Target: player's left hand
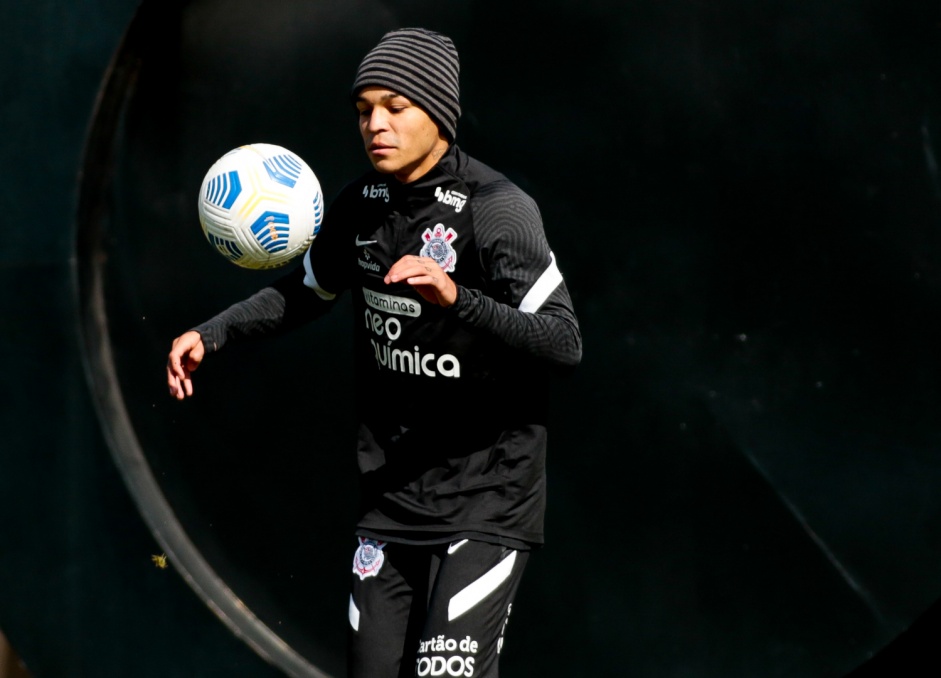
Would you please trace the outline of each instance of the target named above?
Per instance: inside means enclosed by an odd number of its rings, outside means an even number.
[[[406,255],[399,260],[391,267],[384,280],[386,284],[396,283],[403,281],[412,286],[427,301],[447,307],[453,304],[457,297],[457,287],[451,278],[439,265],[433,258]]]

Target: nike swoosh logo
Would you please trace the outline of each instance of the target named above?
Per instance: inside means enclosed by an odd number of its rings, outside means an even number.
[[[450,555],[454,553],[469,540],[465,539],[458,542],[450,544],[447,550],[448,554]]]
[[[357,234],[355,241],[355,246],[367,246],[365,245],[375,244],[378,240],[361,240]]]

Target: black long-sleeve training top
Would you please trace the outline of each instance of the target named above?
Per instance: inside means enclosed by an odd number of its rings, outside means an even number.
[[[575,366],[581,359],[581,336],[568,291],[546,240],[537,204],[507,178],[452,146],[439,163],[417,181],[403,185],[387,175],[372,171],[346,186],[332,203],[318,235],[300,265],[275,283],[197,327],[208,351],[218,350],[229,340],[294,328],[328,311],[337,295],[349,290],[353,294],[359,466],[362,475],[363,503],[357,534],[375,539],[413,543],[435,543],[468,537],[520,547],[542,543],[546,488],[546,400],[548,381],[555,370]],[[426,301],[407,283],[385,285],[383,278],[393,263],[408,254],[432,257],[457,284],[457,301],[447,309]]]

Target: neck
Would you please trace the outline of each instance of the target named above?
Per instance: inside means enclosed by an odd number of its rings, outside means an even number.
[[[439,137],[431,151],[416,165],[401,170],[393,175],[398,181],[404,184],[412,183],[422,177],[434,167],[446,153],[450,146],[449,141],[443,137]]]

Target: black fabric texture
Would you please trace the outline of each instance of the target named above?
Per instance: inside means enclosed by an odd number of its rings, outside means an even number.
[[[452,146],[436,167],[415,182],[405,185],[374,171],[347,185],[333,202],[304,261],[282,279],[196,329],[217,349],[229,340],[285,331],[324,314],[337,294],[352,291],[358,427],[357,457],[362,479],[361,534],[413,542],[423,537],[436,542],[458,533],[493,543],[535,545],[543,543],[546,494],[546,401],[552,376],[579,363],[582,339],[569,295],[551,253],[535,202],[507,178]],[[386,284],[383,276],[404,255],[433,256],[458,286],[458,301],[447,309],[426,301],[408,283]]]

